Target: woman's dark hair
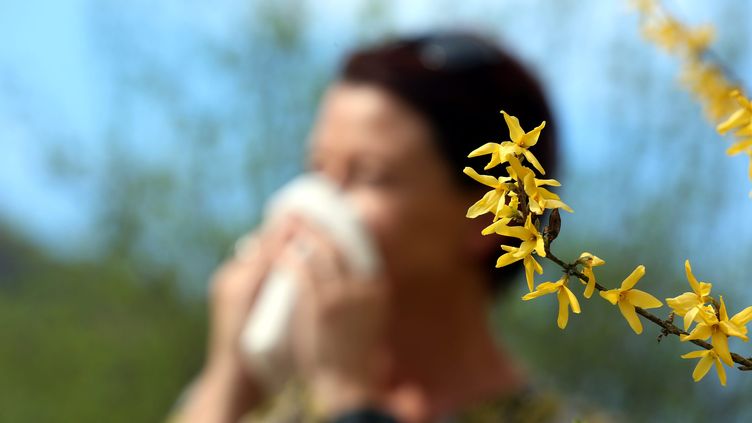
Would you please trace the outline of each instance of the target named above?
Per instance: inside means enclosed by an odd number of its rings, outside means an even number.
[[[484,143],[491,141],[498,142],[508,139],[508,131],[501,115],[501,109],[518,118],[524,130],[530,130],[545,120],[547,125],[533,151],[548,173],[553,173],[555,162],[555,124],[539,83],[519,62],[492,42],[475,35],[464,33],[442,33],[396,40],[357,51],[350,55],[341,71],[340,79],[347,82],[366,83],[382,87],[410,105],[427,119],[433,130],[438,146],[462,183],[477,184],[460,171],[465,165],[476,165],[489,158],[467,159],[467,154]]]
[[[539,83],[519,62],[494,43],[481,37],[467,33],[449,32],[395,40],[353,52],[346,60],[339,76],[341,81],[374,85],[385,89],[405,102],[426,118],[433,130],[437,145],[463,185],[477,187],[479,185],[460,171],[464,166],[483,167],[489,157],[468,159],[467,154],[484,143],[508,140],[508,131],[500,113],[501,109],[518,118],[524,130],[528,131],[545,120],[547,125],[533,151],[549,175],[553,173],[556,162],[556,126]],[[496,271],[492,277],[491,286],[496,291],[508,284],[512,276],[508,271]],[[494,251],[488,262],[494,263],[498,252]]]

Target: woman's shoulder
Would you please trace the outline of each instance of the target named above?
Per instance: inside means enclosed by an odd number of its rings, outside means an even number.
[[[242,423],[320,423],[324,421],[322,420],[317,412],[309,393],[304,384],[297,381],[292,381],[286,384],[284,388],[252,411],[242,419]]]
[[[504,395],[472,405],[459,412],[455,416],[445,419],[440,423],[493,423],[504,422],[535,423],[584,422],[593,423],[618,422],[614,417],[582,401],[562,396],[553,391],[530,388],[522,392],[512,395]]]
[[[505,422],[524,423],[569,423],[576,422],[599,423],[612,423],[620,421],[615,417],[583,401],[560,395],[552,390],[531,388],[513,395],[504,395],[471,405],[452,415],[441,419],[436,423],[501,423]],[[243,423],[318,423],[323,422],[303,384],[291,383],[277,395],[245,418]]]

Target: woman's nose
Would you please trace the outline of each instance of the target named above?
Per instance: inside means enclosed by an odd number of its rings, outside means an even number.
[[[348,172],[347,166],[342,164],[331,164],[319,170],[319,173],[326,177],[329,181],[333,183],[340,189],[344,190],[347,186],[349,177]]]

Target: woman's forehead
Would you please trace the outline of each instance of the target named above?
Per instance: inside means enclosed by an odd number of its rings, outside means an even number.
[[[322,101],[319,115],[312,134],[312,142],[332,149],[338,143],[373,145],[374,148],[402,149],[425,148],[429,141],[430,130],[422,117],[385,90],[371,85],[347,83],[337,83],[328,89]]]

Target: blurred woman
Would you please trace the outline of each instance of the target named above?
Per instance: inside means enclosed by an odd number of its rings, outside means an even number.
[[[554,169],[556,127],[538,82],[515,59],[488,40],[464,33],[445,33],[391,41],[352,53],[346,60],[337,79],[326,90],[311,137],[308,167],[335,182],[354,202],[382,257],[383,270],[371,283],[360,283],[329,236],[301,215],[256,235],[255,247],[222,265],[212,281],[210,338],[206,363],[180,414],[183,422],[230,422],[245,418],[263,421],[368,421],[391,422],[468,421],[572,421],[573,416],[559,401],[536,394],[520,364],[495,339],[488,317],[490,307],[505,285],[520,278],[515,270],[495,270],[493,264],[500,251],[498,239],[479,235],[490,219],[466,219],[466,210],[482,193],[474,182],[461,173],[464,166],[475,165],[465,155],[487,141],[509,139],[500,109],[517,116],[526,130],[545,120],[548,124],[534,152],[550,174]],[[237,342],[259,288],[273,261],[284,260],[300,274],[302,294],[296,311],[294,343],[296,368],[305,386],[268,401],[253,374],[244,365]],[[317,247],[305,257],[286,247],[293,237],[305,238]]]

